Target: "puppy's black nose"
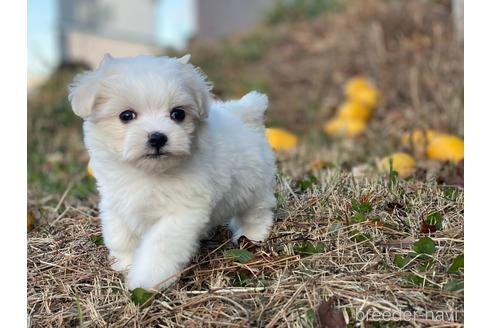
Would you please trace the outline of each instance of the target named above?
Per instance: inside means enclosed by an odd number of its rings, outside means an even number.
[[[151,134],[150,132],[148,139],[148,143],[149,145],[157,150],[158,150],[163,147],[166,143],[168,139],[166,135],[162,133],[158,132],[152,132]]]

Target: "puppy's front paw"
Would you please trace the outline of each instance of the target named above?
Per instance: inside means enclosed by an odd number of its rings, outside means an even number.
[[[128,289],[132,290],[136,288],[143,288],[149,290],[157,290],[169,287],[176,282],[179,277],[178,272],[180,270],[169,267],[167,268],[163,265],[158,266],[153,265],[145,266],[136,264],[135,266],[131,268],[128,274]]]
[[[111,268],[116,271],[124,271],[128,270],[132,263],[132,254],[120,253],[111,252],[109,256],[109,260],[111,264]]]
[[[267,207],[263,206],[259,206],[249,210],[238,217],[230,219],[230,228],[233,233],[232,239],[236,243],[242,235],[253,241],[264,241],[268,238],[273,222],[273,212]]]

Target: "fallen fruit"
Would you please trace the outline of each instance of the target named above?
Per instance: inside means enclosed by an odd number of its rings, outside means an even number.
[[[443,134],[430,129],[426,130],[418,129],[412,130],[414,131],[404,133],[401,137],[401,142],[403,146],[408,147],[412,147],[420,149],[425,148],[435,137],[443,135]]]
[[[359,76],[350,79],[346,84],[345,89],[345,93],[347,97],[352,100],[355,100],[364,104],[370,108],[374,108],[378,102],[379,96],[378,90],[375,87],[367,78]]]
[[[390,162],[392,162],[392,169],[398,173],[401,178],[405,178],[409,177],[412,173],[415,167],[416,162],[414,158],[408,154],[400,152],[401,153],[395,153],[385,157],[381,159],[378,165],[379,170],[385,172],[389,172],[390,168]]]
[[[361,120],[365,121],[369,119],[372,113],[370,108],[360,102],[352,100],[347,100],[339,107],[338,112],[338,117],[340,118],[354,120]]]
[[[454,162],[458,162],[464,158],[464,140],[458,137],[451,135],[442,135],[432,139],[427,148],[427,154],[428,158],[432,159],[445,161],[450,160]]]
[[[266,136],[272,148],[276,150],[286,150],[294,148],[298,143],[298,137],[295,135],[283,129],[279,128],[266,128]]]
[[[362,133],[366,130],[366,123],[361,120],[356,120],[340,118],[335,118],[330,120],[325,123],[323,128],[325,132],[330,135],[339,135],[349,137],[354,137]]]

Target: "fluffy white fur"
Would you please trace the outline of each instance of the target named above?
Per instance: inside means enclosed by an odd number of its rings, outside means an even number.
[[[257,241],[267,238],[273,222],[272,210],[276,202],[272,191],[275,169],[274,155],[265,137],[263,118],[268,102],[265,95],[253,91],[238,100],[223,102],[212,100],[209,86],[203,73],[188,63],[189,56],[178,58],[143,56],[124,58],[113,58],[107,54],[98,69],[78,75],[70,87],[70,98],[73,111],[84,119],[84,140],[91,158],[91,163],[101,196],[100,209],[104,240],[109,249],[115,271],[128,271],[128,288],[160,289],[174,282],[197,249],[200,238],[217,225],[229,223],[235,240],[242,235]],[[163,132],[169,139],[163,149],[165,155],[154,158],[146,156],[153,151],[146,143],[151,132]],[[186,117],[183,122],[175,122],[170,117],[170,110],[177,106],[185,107]],[[137,114],[137,118],[125,124],[119,119],[119,113],[132,108]]]

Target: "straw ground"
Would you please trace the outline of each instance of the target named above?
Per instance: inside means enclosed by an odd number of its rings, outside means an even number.
[[[314,325],[314,312],[322,300],[333,298],[348,322],[360,322],[364,315],[380,311],[399,319],[409,320],[406,325],[459,326],[463,319],[463,292],[448,291],[444,286],[457,276],[446,273],[452,261],[463,252],[463,194],[458,188],[451,198],[440,185],[430,183],[397,181],[397,185],[389,186],[386,178],[355,180],[354,176],[331,170],[320,170],[312,173],[323,183],[306,186],[279,175],[277,191],[279,205],[276,214],[277,222],[269,239],[258,247],[244,241],[241,247],[253,254],[252,258],[242,262],[227,256],[227,250],[234,249],[226,229],[219,229],[213,238],[203,241],[200,252],[182,274],[178,284],[154,296],[144,308],[134,305],[122,277],[110,269],[105,246],[99,244],[100,224],[95,207],[73,205],[64,200],[58,209],[40,206],[47,221],[30,233],[28,244],[28,306],[30,322],[35,327],[83,325],[125,327],[171,326],[297,327]],[[443,214],[442,230],[431,235],[437,250],[431,255],[416,255],[403,269],[395,265],[395,256],[412,254],[411,245],[424,234],[420,233],[422,220],[430,213],[436,211]],[[372,205],[364,221],[354,223],[354,200]],[[405,311],[413,315],[409,318],[403,318]],[[431,264],[422,271],[422,263]]]
[[[311,19],[285,20],[277,12],[266,25],[251,33],[213,45],[192,47],[193,62],[201,66],[215,84],[215,92],[222,98],[236,97],[253,88],[268,93],[271,103],[267,119],[268,125],[283,126],[302,135],[300,147],[278,155],[276,223],[268,241],[258,246],[243,239],[239,250],[230,243],[227,228],[218,229],[214,237],[203,241],[199,252],[174,286],[151,297],[145,306],[135,304],[121,276],[111,270],[101,236],[95,181],[84,173],[88,158],[82,143],[80,123],[72,114],[66,99],[66,87],[78,67],[63,67],[28,98],[28,207],[35,226],[28,234],[27,316],[31,327],[83,326],[88,327],[305,327],[316,326],[318,306],[330,298],[352,327],[415,326],[460,327],[463,322],[463,273],[456,260],[464,252],[462,168],[458,165],[428,161],[422,153],[401,145],[400,138],[405,131],[416,128],[431,128],[462,135],[463,131],[463,52],[454,35],[449,1],[359,1],[353,0]],[[381,101],[363,136],[351,140],[323,136],[321,126],[343,100],[343,83],[357,73],[373,78],[381,94]],[[381,157],[400,149],[410,152],[417,158],[417,169],[409,179],[402,180],[387,172],[378,172],[375,163]]]

